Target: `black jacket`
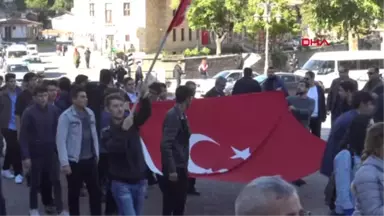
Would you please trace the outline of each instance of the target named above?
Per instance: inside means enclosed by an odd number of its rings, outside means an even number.
[[[327,112],[326,108],[325,93],[322,87],[318,85],[316,85],[318,96],[318,118],[323,122],[325,121],[327,116],[326,112]]]
[[[208,91],[204,96],[205,98],[214,97],[220,97],[225,96],[225,93],[221,91],[219,91],[214,87]]]
[[[244,94],[251,93],[255,93],[263,91],[259,83],[251,77],[244,77],[236,81],[232,91],[232,95]]]
[[[358,82],[350,78],[346,79],[337,78],[333,80],[330,89],[330,91],[327,98],[327,110],[332,112],[332,114],[338,110],[340,103],[337,103],[341,101],[339,94],[338,95],[340,84],[340,83],[345,81],[349,81],[354,83],[356,89],[358,89]]]
[[[147,169],[140,139],[139,129],[147,120],[151,114],[151,104],[149,99],[141,99],[141,106],[139,112],[134,114],[134,124],[128,131],[124,131],[121,127],[121,125],[114,125],[112,122],[109,127],[102,129],[101,138],[102,145],[106,147],[108,156],[108,166],[109,176],[111,180],[115,180],[125,182],[129,184],[135,184],[146,178],[146,173]]]

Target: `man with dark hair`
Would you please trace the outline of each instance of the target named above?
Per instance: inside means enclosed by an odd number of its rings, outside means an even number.
[[[37,85],[37,77],[35,73],[30,72],[25,74],[23,80],[26,84],[26,89],[17,97],[15,105],[16,126],[17,132],[17,138],[20,139],[19,132],[20,134],[21,119],[22,115],[26,108],[30,106],[33,102],[33,92]],[[23,182],[23,178],[22,173],[20,173],[16,175],[15,180],[16,183],[20,184]],[[21,160],[20,147],[19,144],[16,148],[18,149],[16,154],[17,154],[18,159],[16,160],[20,160],[20,162],[16,162],[21,164]]]
[[[167,87],[165,83],[159,83],[159,84],[161,91],[160,95],[159,96],[159,100],[161,101],[165,101],[169,98],[168,97]]]
[[[140,101],[140,110],[136,113],[130,113],[126,118],[124,106],[124,98],[118,94],[112,94],[106,97],[105,102],[106,108],[111,115],[111,122],[109,126],[102,129],[101,138],[102,145],[106,146],[108,157],[108,165],[109,178],[111,182],[111,190],[116,201],[118,211],[120,215],[141,215],[146,194],[146,187],[147,167],[145,161],[141,144],[139,131],[141,126],[147,121],[151,114],[151,106],[147,89],[142,89]]]
[[[96,123],[95,116],[91,109],[87,108],[87,97],[85,89],[79,86],[74,86],[71,91],[71,96],[73,105],[61,114],[58,123],[56,141],[59,158],[62,170],[67,177],[68,187],[68,200],[70,215],[80,215],[79,204],[80,191],[84,181],[89,194],[90,204],[90,211],[91,215],[101,215],[101,192],[100,188],[97,163],[99,159],[99,146],[98,133],[96,127]]]
[[[283,91],[285,95],[285,96],[289,96],[288,91],[286,88],[284,81],[279,77],[275,75],[276,70],[272,67],[269,67],[267,71],[267,78],[263,84],[262,88],[264,92],[265,91]]]
[[[22,117],[20,135],[20,142],[22,153],[23,164],[26,170],[30,172],[30,207],[29,214],[32,216],[36,216],[40,215],[38,211],[38,192],[41,186],[42,178],[49,178],[49,186],[54,188],[55,199],[55,203],[47,203],[46,207],[55,205],[57,214],[64,215],[68,215],[67,211],[63,211],[63,206],[60,179],[60,168],[56,151],[56,134],[57,122],[59,115],[59,110],[53,105],[48,103],[48,89],[44,86],[37,86],[34,92],[35,102],[36,103],[26,109]]]
[[[124,84],[124,88],[126,92],[126,100],[130,103],[135,103],[137,100],[138,95],[136,91],[135,81],[130,77],[126,77],[123,82]]]
[[[305,80],[309,82],[310,86],[307,95],[315,101],[315,106],[311,116],[309,127],[310,130],[312,134],[320,138],[321,136],[321,125],[326,119],[326,113],[325,94],[323,88],[317,83],[315,81],[315,73],[311,71],[307,71],[305,75]]]
[[[74,84],[79,85],[83,87],[85,87],[87,85],[88,81],[88,76],[81,74],[80,74],[76,76]]]
[[[149,98],[152,102],[157,101],[159,100],[159,96],[160,96],[162,92],[161,85],[159,82],[153,82],[155,83],[150,84],[148,88],[149,88]]]
[[[220,97],[225,96],[224,90],[226,85],[227,81],[224,77],[218,77],[215,82],[215,86],[207,92],[204,96],[205,98],[212,97]]]
[[[253,79],[253,72],[251,68],[244,68],[243,77],[237,81],[236,82],[232,91],[232,95],[244,94],[261,92],[262,90],[261,86],[260,85],[257,81]]]
[[[44,80],[43,85],[47,88],[48,92],[48,103],[54,105],[55,105],[56,99],[57,99],[58,87],[58,82],[54,80]]]
[[[375,100],[369,92],[359,91],[353,94],[352,103],[352,109],[344,113],[337,118],[332,126],[323,156],[320,172],[326,176],[330,177],[333,171],[333,160],[336,155],[340,150],[340,144],[344,137],[350,124],[355,117],[360,114],[372,116],[375,108],[374,104]]]
[[[59,90],[55,105],[59,108],[61,112],[65,111],[69,106],[70,108],[71,102],[70,96],[69,94],[71,86],[71,81],[66,77],[61,77],[58,82]]]
[[[310,86],[309,82],[303,80],[299,82],[297,89],[297,95],[293,96],[288,96],[287,99],[289,105],[289,109],[295,117],[304,127],[309,129],[309,122],[315,106],[315,101],[311,98],[309,98],[307,94],[310,87]]]
[[[342,81],[339,85],[339,93],[338,97],[340,101],[338,105],[334,110],[333,114],[332,115],[332,122],[333,122],[342,114],[352,109],[352,98],[353,94],[357,91],[355,83],[349,80],[344,80],[346,81]]]
[[[369,67],[367,74],[369,79],[365,86],[364,86],[362,90],[365,91],[369,92],[374,93],[377,95],[379,94],[376,91],[379,87],[384,85],[384,82],[381,75],[378,67],[371,67],[370,69]]]
[[[163,134],[161,144],[161,152],[163,179],[161,180],[163,191],[163,206],[162,215],[183,215],[185,206],[188,188],[188,172],[189,150],[189,139],[191,134],[188,121],[185,112],[190,106],[194,95],[192,89],[186,86],[179,86],[176,90],[176,105],[168,111],[164,120],[163,127]]]
[[[355,86],[356,92],[358,88],[358,84],[357,81],[353,80],[354,79],[349,78],[349,69],[347,68],[340,68],[339,71],[339,78],[334,79],[331,84],[330,91],[327,97],[327,111],[331,113],[331,121],[332,125],[338,116],[340,116],[342,112],[341,113],[342,108],[344,105],[345,101],[341,100],[339,92],[339,88],[341,83],[347,81],[351,83]]]
[[[10,179],[22,174],[22,169],[20,153],[20,148],[17,136],[16,116],[15,109],[17,98],[21,94],[21,89],[16,86],[16,75],[12,73],[7,73],[5,76],[5,82],[6,80],[5,88],[0,94],[0,120],[1,132],[7,144],[6,152],[2,169],[1,173],[3,177]],[[13,174],[10,170],[11,165],[14,172]]]

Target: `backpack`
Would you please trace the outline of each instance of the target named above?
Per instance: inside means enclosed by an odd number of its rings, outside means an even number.
[[[325,204],[330,208],[328,209],[333,210],[335,209],[336,193],[336,185],[335,176],[333,172],[324,190],[325,200]],[[351,165],[352,171],[354,168],[354,153],[350,148],[346,149],[350,152],[351,158]]]

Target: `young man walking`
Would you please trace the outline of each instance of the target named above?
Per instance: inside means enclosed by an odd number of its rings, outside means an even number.
[[[84,181],[89,194],[90,204],[90,211],[91,215],[101,215],[101,193],[97,165],[99,158],[99,147],[95,116],[91,109],[87,108],[87,97],[86,90],[79,86],[74,86],[71,91],[71,96],[73,105],[61,114],[58,123],[56,141],[59,158],[62,171],[66,174],[68,185],[68,202],[70,215],[80,215],[79,204],[80,191]]]
[[[2,172],[2,176],[9,179],[15,178],[15,176],[21,176],[22,172],[22,169],[19,144],[17,136],[16,118],[15,111],[16,103],[18,95],[21,93],[21,89],[16,86],[16,75],[11,73],[5,74],[5,82],[6,82],[4,90],[0,93],[0,121],[1,131],[7,144],[7,147]],[[11,164],[14,172],[13,174],[10,170]],[[17,179],[16,183],[20,183],[20,179]]]
[[[22,153],[23,164],[26,170],[30,171],[30,192],[29,196],[30,202],[30,209],[29,214],[32,216],[36,216],[40,215],[38,209],[38,193],[43,177],[49,178],[49,186],[54,188],[55,203],[57,214],[62,215],[68,215],[67,211],[63,211],[63,206],[60,179],[60,169],[55,142],[57,123],[59,115],[59,110],[51,104],[48,104],[48,92],[47,88],[43,86],[35,87],[34,98],[35,96],[35,104],[27,108],[23,114],[21,122],[20,137],[20,142]]]
[[[146,179],[147,169],[142,149],[139,132],[140,126],[144,124],[151,114],[151,104],[148,96],[148,92],[142,92],[140,101],[141,105],[139,112],[131,114],[125,118],[124,99],[120,94],[112,94],[106,97],[105,105],[111,116],[111,121],[110,125],[102,130],[101,141],[106,148],[108,153],[108,160],[109,164],[108,169],[111,182],[111,190],[116,202],[118,209],[119,215],[141,215],[146,194],[147,183]]]
[[[191,134],[187,117],[185,113],[190,106],[194,95],[192,89],[186,86],[179,86],[176,90],[176,105],[168,111],[164,120],[163,127],[163,134],[161,144],[161,151],[162,165],[163,179],[161,180],[163,196],[163,215],[184,215],[185,206],[188,188],[188,172],[189,150],[189,139]]]

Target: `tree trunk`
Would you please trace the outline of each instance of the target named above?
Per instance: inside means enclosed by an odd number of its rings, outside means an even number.
[[[359,46],[358,42],[358,38],[357,34],[355,34],[351,29],[348,33],[348,41],[349,51],[358,51]]]

